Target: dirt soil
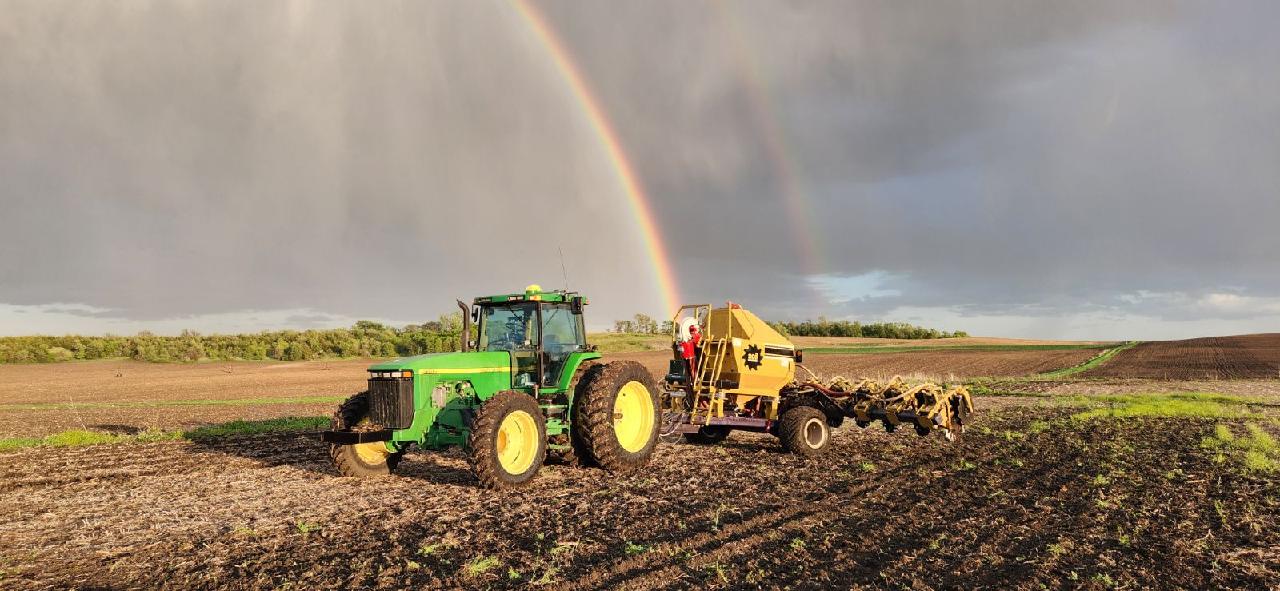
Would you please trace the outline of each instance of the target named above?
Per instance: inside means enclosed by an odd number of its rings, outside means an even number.
[[[1252,379],[1265,378],[1280,379],[1280,333],[1201,338],[1177,341],[1144,342],[1118,355],[1107,363],[1084,373],[1083,377],[1143,378],[1164,379]]]
[[[225,399],[335,395],[359,389],[367,378],[365,370],[374,361],[366,359],[283,363],[242,361],[187,364],[146,363],[127,360],[111,360],[46,364],[0,365],[0,404],[111,402],[170,400]]]
[[[589,589],[818,588],[1214,588],[1267,589],[1280,584],[1280,479],[1245,475],[1234,462],[1216,463],[1197,445],[1215,423],[1196,420],[1101,421],[1074,428],[1055,408],[1013,406],[983,411],[962,444],[850,426],[837,430],[828,457],[811,461],[782,453],[769,435],[736,434],[721,446],[662,445],[646,471],[616,478],[597,470],[548,465],[530,487],[505,495],[477,489],[461,455],[411,453],[396,476],[367,480],[337,477],[320,442],[303,436],[244,437],[204,446],[187,442],[27,450],[0,455],[0,586],[13,589],[78,588],[280,588],[498,588],[534,586]],[[1051,421],[1048,430],[1028,429],[1037,420]]]
[[[337,402],[299,402],[295,399],[339,399],[364,389],[369,359],[348,360],[289,363],[259,362],[232,362],[189,364],[156,364],[123,360],[23,365],[0,365],[0,437],[38,437],[70,429],[89,429],[120,433],[132,433],[149,429],[174,430],[239,419],[255,420],[291,416],[328,416]]]

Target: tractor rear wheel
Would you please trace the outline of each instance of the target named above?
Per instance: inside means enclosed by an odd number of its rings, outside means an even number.
[[[344,476],[365,477],[392,474],[404,454],[403,451],[393,452],[388,448],[386,442],[377,442],[347,445],[330,444],[330,455],[338,472]],[[367,392],[361,392],[351,397],[340,406],[331,419],[331,431],[372,431],[380,428],[370,422],[368,396]]]
[[[779,437],[784,449],[801,456],[812,457],[820,455],[830,443],[830,428],[825,414],[818,409],[806,406],[798,406],[787,411],[782,415],[779,425]]]
[[[650,458],[657,442],[659,419],[658,388],[650,373],[639,363],[632,361],[617,361],[590,368],[575,396],[571,432],[595,464],[613,473],[627,473],[643,467]]]
[[[532,396],[517,391],[505,391],[497,393],[481,406],[472,424],[469,442],[469,453],[472,469],[483,487],[491,489],[509,488],[521,485],[532,479],[544,463],[547,451],[547,441],[545,419],[537,402]]]
[[[685,433],[684,437],[687,442],[694,444],[710,445],[719,443],[725,440],[729,435],[731,431],[730,427],[716,425],[701,427],[698,432],[692,433]]]

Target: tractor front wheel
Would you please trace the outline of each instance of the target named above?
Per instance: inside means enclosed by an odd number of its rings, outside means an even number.
[[[330,444],[330,455],[338,472],[344,476],[367,477],[392,474],[405,452],[392,452],[384,441],[348,445]],[[367,392],[362,392],[351,397],[340,406],[331,419],[331,431],[364,431],[377,430],[377,426],[373,425],[369,419],[369,405]]]
[[[825,414],[816,408],[805,406],[798,406],[787,411],[783,414],[779,423],[779,438],[785,449],[799,456],[812,457],[820,455],[830,443],[830,428]]]
[[[614,361],[590,369],[575,395],[571,432],[596,465],[615,473],[627,473],[639,469],[649,461],[657,442],[660,417],[656,383],[643,365],[633,361]]]
[[[504,391],[496,394],[482,405],[473,422],[469,442],[469,453],[472,469],[482,486],[491,489],[511,488],[524,484],[533,478],[545,461],[547,450],[547,440],[545,419],[537,402],[532,396],[517,391]]]

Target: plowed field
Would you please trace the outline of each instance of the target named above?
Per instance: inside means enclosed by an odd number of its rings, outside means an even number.
[[[264,419],[291,416],[328,416],[340,400],[364,388],[369,360],[352,360],[293,363],[242,362],[197,364],[154,364],[120,360],[36,365],[0,365],[0,437],[38,437],[70,429],[85,429],[118,433],[132,433],[148,429],[175,430],[239,419]]]
[[[1144,342],[1118,355],[1107,363],[1084,373],[1083,377],[1145,378],[1162,379],[1213,379],[1280,378],[1280,333],[1202,338],[1177,341]]]
[[[721,446],[661,445],[649,469],[635,476],[609,477],[597,470],[550,466],[526,489],[504,495],[477,489],[457,454],[409,454],[397,476],[362,481],[333,475],[322,444],[303,436],[242,437],[204,446],[182,442],[27,450],[0,455],[0,586],[13,589],[78,588],[497,588],[522,587],[602,589],[805,588],[1268,588],[1280,583],[1280,518],[1275,477],[1247,476],[1231,463],[1217,463],[1197,443],[1213,430],[1213,422],[1194,420],[1099,421],[1077,429],[1068,421],[1038,432],[1029,422],[1060,417],[1061,410],[1014,407],[981,413],[963,444],[847,427],[837,430],[828,459],[812,462],[781,453],[769,436],[738,434]]]

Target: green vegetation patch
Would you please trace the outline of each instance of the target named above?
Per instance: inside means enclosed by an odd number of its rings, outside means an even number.
[[[1028,351],[1081,350],[1086,349],[1106,349],[1109,345],[1102,344],[999,344],[977,345],[922,345],[918,346],[886,345],[860,345],[808,348],[804,349],[806,354],[823,354],[827,353],[858,354],[956,351],[971,352]]]
[[[1280,471],[1280,446],[1273,436],[1256,423],[1246,424],[1246,435],[1236,435],[1227,424],[1220,423],[1215,426],[1215,433],[1201,440],[1201,448],[1215,453],[1215,461],[1222,462],[1228,457],[1234,457],[1247,471],[1269,473]]]
[[[1121,345],[1107,349],[1085,362],[1075,366],[1054,371],[1040,374],[1036,377],[1052,379],[1065,377],[1084,372],[1097,367],[1105,363],[1120,353],[1137,345],[1140,341],[1130,341]]]
[[[66,410],[112,408],[145,408],[199,406],[235,406],[281,404],[329,404],[343,402],[347,398],[342,396],[308,396],[304,397],[266,397],[235,399],[210,399],[112,402],[56,403],[22,403],[0,404],[0,411],[29,410]]]
[[[251,421],[239,420],[213,425],[199,427],[181,434],[183,438],[193,440],[215,439],[224,437],[296,432],[317,431],[330,427],[330,417],[316,416],[314,417],[289,417],[273,419]]]
[[[1094,396],[1075,396],[1055,400],[1058,405],[1093,407],[1091,409],[1071,416],[1076,420],[1088,420],[1104,418],[1129,418],[1142,417],[1165,418],[1243,418],[1251,415],[1247,405],[1255,401],[1246,398],[1215,393],[1195,392],[1169,393],[1127,394]]]
[[[135,434],[118,434],[80,429],[63,431],[40,438],[21,437],[0,439],[0,452],[35,447],[74,447],[104,444],[120,444],[183,440],[204,441],[227,437],[282,433],[318,431],[329,426],[331,420],[327,417],[287,417],[283,418],[252,421],[239,420],[200,427],[187,431],[150,430]]]
[[[588,336],[588,342],[598,347],[599,351],[606,354],[642,351],[661,351],[669,348],[671,337],[667,334],[613,333],[593,333]]]
[[[55,447],[72,447],[116,443],[135,443],[174,440],[180,439],[183,433],[175,431],[146,431],[133,435],[126,435],[79,429],[64,431],[46,436],[42,438],[12,438],[0,439],[0,451],[9,451],[17,449],[40,446]]]

